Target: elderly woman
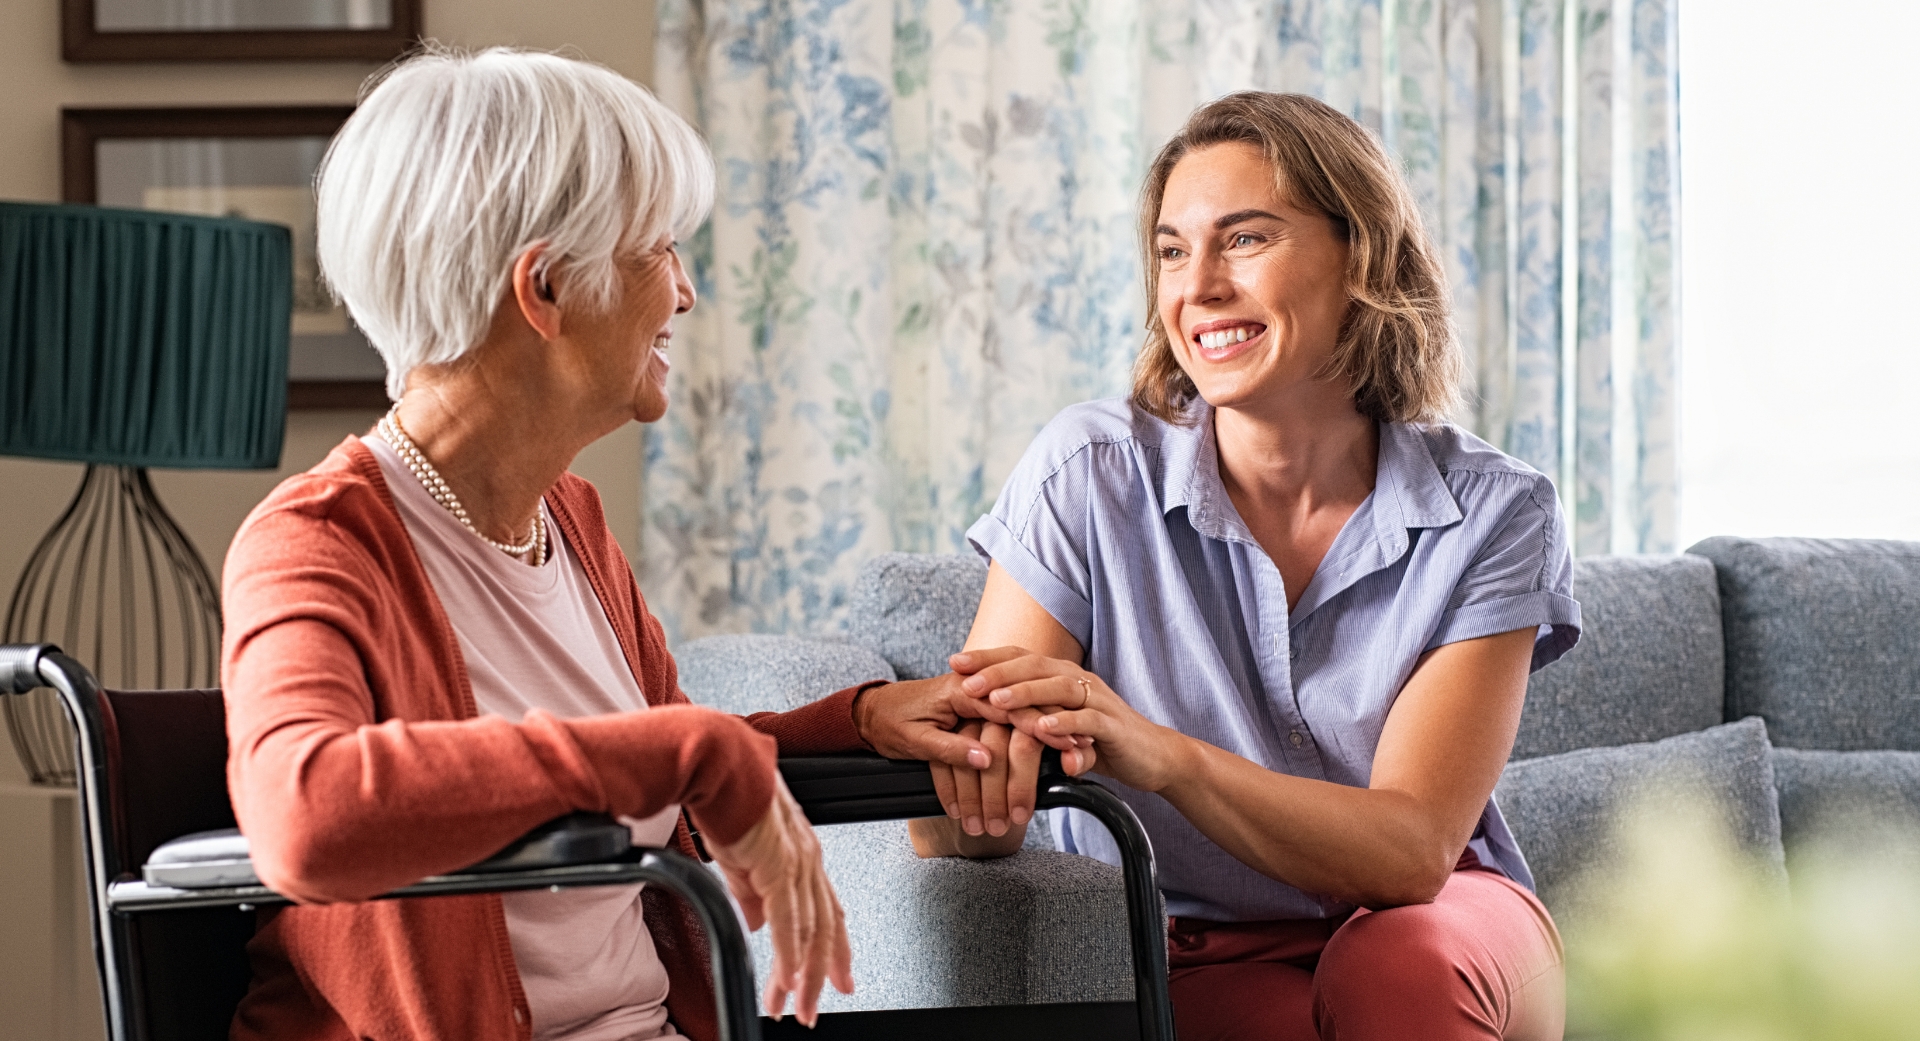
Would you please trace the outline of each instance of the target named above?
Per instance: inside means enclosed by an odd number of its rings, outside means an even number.
[[[850,990],[848,939],[813,836],[775,769],[776,753],[864,749],[988,765],[980,744],[945,731],[958,720],[926,686],[847,690],[794,712],[738,718],[687,705],[662,638],[588,483],[566,471],[580,449],[626,423],[663,415],[672,318],[695,304],[672,237],[700,221],[712,196],[710,159],[692,130],[641,88],[602,68],[549,55],[494,50],[471,56],[434,52],[399,65],[370,91],[331,147],[317,185],[321,260],[328,278],[387,362],[394,408],[370,434],[348,439],[311,471],[286,481],[248,517],[226,558],[224,664],[233,802],[263,880],[300,903],[265,915],[251,949],[255,978],[232,1029],[234,1038],[620,1039],[716,1034],[704,941],[686,910],[630,886],[354,904],[422,877],[477,862],[541,822],[576,809],[620,815],[638,842],[695,852],[690,825],[699,829],[754,927],[771,919],[776,956],[766,1006],[777,1014],[790,996],[810,1023],[824,979]]]
[[[1013,761],[942,777],[953,818],[914,822],[921,853],[991,855],[1017,847],[1032,807],[1031,755],[1041,742],[1060,748],[1069,771],[1097,770],[1135,810],[1152,838],[1169,913],[1171,988],[1181,1039],[1555,1038],[1564,1020],[1560,940],[1491,794],[1515,736],[1529,672],[1557,658],[1578,639],[1579,606],[1569,597],[1570,556],[1553,487],[1543,476],[1445,421],[1459,367],[1440,266],[1399,173],[1364,128],[1306,96],[1245,93],[1203,106],[1157,157],[1145,186],[1141,222],[1148,296],[1156,312],[1129,397],[1068,408],[1039,435],[970,540],[993,563],[967,650],[952,661],[985,724],[970,727]],[[1053,818],[1060,848],[1118,863],[1116,847],[1090,818],[1064,813]]]

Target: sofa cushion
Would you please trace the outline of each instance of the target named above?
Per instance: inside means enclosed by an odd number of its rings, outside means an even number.
[[[1703,791],[1716,800],[1730,830],[1742,847],[1757,856],[1772,879],[1784,886],[1785,870],[1769,745],[1763,721],[1751,718],[1653,742],[1582,750],[1508,764],[1496,791],[1497,801],[1534,874],[1538,895],[1557,918],[1578,917],[1582,911],[1577,883],[1582,870],[1606,866],[1622,856],[1615,826],[1619,811],[1645,793],[1657,808],[1661,800]]]
[[[1704,540],[1687,551],[1710,559],[1716,567],[1721,595],[1727,662],[1727,718],[1758,714],[1767,721],[1773,743],[1786,747],[1841,750],[1884,749],[1920,750],[1920,662],[1913,649],[1920,644],[1920,542],[1796,539],[1744,539],[1721,537]]]
[[[912,850],[904,820],[819,827],[824,864],[842,902],[852,949],[856,993],[845,996],[828,988],[820,997],[823,1012],[1037,1003],[1131,1001],[1134,995],[1124,885],[1119,869],[1079,855],[1030,849],[999,860],[919,859]],[[769,929],[749,935],[759,980],[764,984],[772,967]]]
[[[683,645],[674,652],[681,688],[695,703],[737,714],[793,709],[844,688],[875,679],[895,680],[893,668],[873,651],[853,643],[816,640],[781,635],[731,634],[702,638]]]
[[[1920,837],[1920,752],[1892,751],[1834,752],[1779,748],[1774,750],[1775,781],[1779,794],[1782,841],[1790,853],[1818,840],[1833,841],[1852,848],[1888,840],[1911,842]]]
[[[1708,561],[1684,555],[1580,558],[1574,564],[1573,595],[1581,604],[1582,635],[1571,651],[1532,676],[1512,758],[1525,759],[1590,747],[1650,741],[1703,729],[1723,722],[1724,689],[1721,621],[1714,569]]]
[[[919,679],[948,673],[947,658],[962,649],[986,582],[987,564],[975,555],[939,555],[895,553],[878,556],[862,566],[855,584],[848,617],[848,631],[852,639],[876,651],[890,663],[900,679]]]

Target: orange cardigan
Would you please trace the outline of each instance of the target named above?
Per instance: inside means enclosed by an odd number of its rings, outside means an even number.
[[[732,843],[757,821],[771,801],[777,752],[818,753],[864,748],[851,718],[856,687],[792,712],[739,718],[688,704],[658,621],[651,616],[589,483],[564,474],[545,499],[601,602],[651,708],[648,712],[563,720],[536,711],[520,722],[478,715],[456,638],[408,536],[373,454],[351,437],[312,470],[283,483],[253,511],[234,539],[225,565],[223,678],[228,714],[230,793],[261,879],[299,905],[264,913],[250,949],[255,978],[232,1027],[234,1040],[527,1041],[530,1019],[497,895],[353,903],[482,859],[545,820],[576,809],[645,817],[677,801],[711,842]],[[645,915],[670,979],[669,1012],[679,1031],[700,1041],[717,1036],[705,937],[685,904],[648,887]],[[689,855],[695,853],[684,815],[674,840]]]

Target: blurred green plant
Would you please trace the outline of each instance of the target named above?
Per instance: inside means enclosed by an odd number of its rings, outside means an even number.
[[[1628,1041],[1863,1041],[1920,1039],[1920,838],[1880,820],[1836,820],[1823,837],[1789,853],[1790,894],[1757,861],[1737,848],[1720,812],[1703,800],[1675,802],[1670,796],[1638,802],[1620,818],[1620,862],[1593,870],[1581,883],[1580,915],[1562,923],[1568,954],[1569,1037]]]

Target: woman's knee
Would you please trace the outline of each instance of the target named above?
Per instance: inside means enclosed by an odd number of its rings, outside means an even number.
[[[1355,915],[1332,936],[1322,954],[1314,979],[1314,1017],[1323,1039],[1406,1036],[1437,1038],[1556,1038],[1565,1013],[1558,936],[1538,905],[1507,881],[1484,872],[1457,872],[1437,902]]]
[[[1333,934],[1323,951],[1315,974],[1317,989],[1332,989],[1335,993],[1359,987],[1377,989],[1390,986],[1397,989],[1431,979],[1452,976],[1470,939],[1470,923],[1458,920],[1459,916],[1434,903],[1358,913]]]
[[[1505,1018],[1498,970],[1486,964],[1467,921],[1440,905],[1427,903],[1362,914],[1349,921],[1330,940],[1315,971],[1313,1005],[1315,1023],[1323,1039],[1383,1038],[1398,1036],[1498,1038]]]

